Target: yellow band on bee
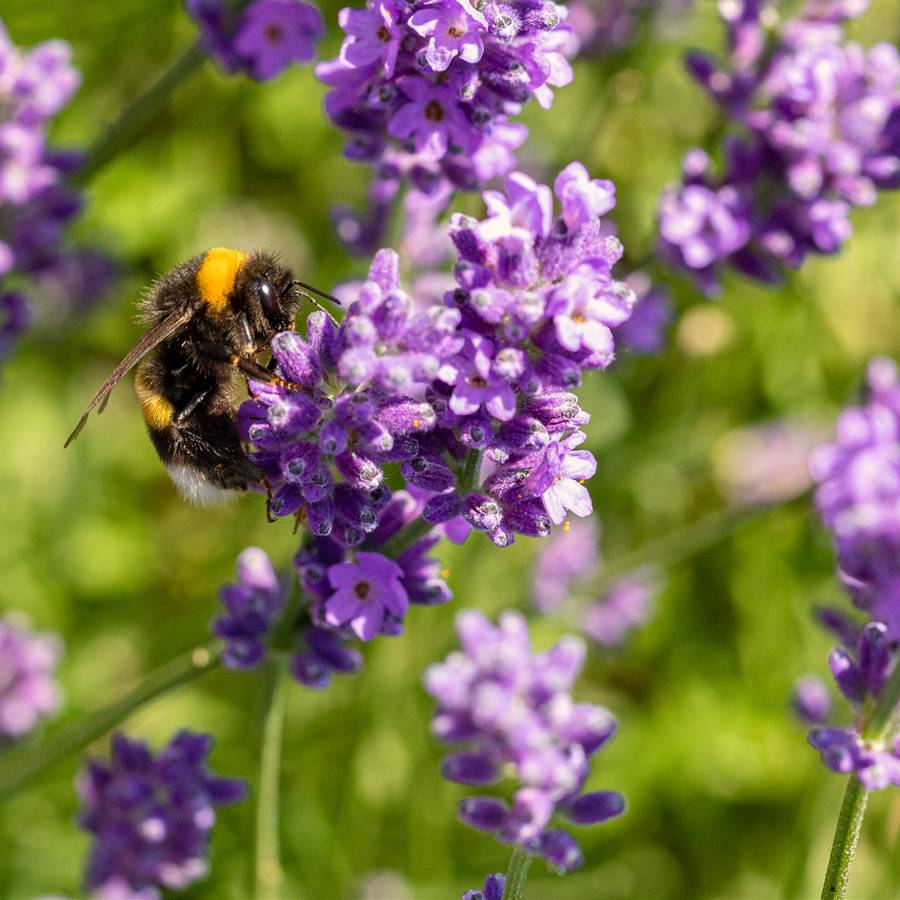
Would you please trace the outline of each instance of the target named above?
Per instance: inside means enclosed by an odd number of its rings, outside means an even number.
[[[173,420],[175,411],[172,403],[166,398],[151,387],[144,371],[138,370],[135,381],[135,387],[145,421],[152,429],[161,430],[167,428]]]
[[[220,247],[211,249],[205,254],[197,273],[197,285],[202,300],[216,313],[224,311],[227,306],[227,298],[233,288],[236,277],[247,259],[247,254],[234,249]]]

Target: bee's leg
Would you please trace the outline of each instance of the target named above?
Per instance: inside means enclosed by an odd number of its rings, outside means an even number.
[[[197,352],[211,359],[223,362],[228,362],[236,369],[249,378],[266,383],[278,385],[291,390],[300,390],[301,387],[282,378],[258,362],[252,357],[235,354],[227,347],[210,343],[194,344]]]

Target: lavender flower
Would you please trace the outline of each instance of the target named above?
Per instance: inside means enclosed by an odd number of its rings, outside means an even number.
[[[853,771],[867,790],[879,790],[891,784],[900,785],[900,736],[869,736],[859,724],[865,722],[873,703],[878,697],[896,665],[896,655],[887,629],[882,623],[872,622],[865,626],[853,651],[841,646],[834,649],[829,657],[829,666],[839,690],[854,707],[856,725],[846,729],[827,727],[814,728],[809,734],[809,743],[819,751],[826,766],[833,771],[845,774]]]
[[[568,13],[567,21],[578,40],[579,56],[595,57],[623,51],[635,44],[642,30],[650,28],[656,37],[671,30],[673,25],[692,4],[691,0],[575,0],[567,5]]]
[[[462,897],[462,900],[502,900],[502,897],[505,885],[505,876],[500,873],[496,873],[487,875],[482,889],[475,889],[465,892]]]
[[[224,585],[219,592],[227,613],[213,622],[213,632],[227,643],[222,660],[227,667],[237,669],[256,667],[265,657],[267,636],[283,610],[284,602],[284,591],[265,552],[258,548],[248,548],[241,553],[237,560],[238,583]]]
[[[792,705],[795,713],[799,720],[807,725],[816,724],[820,725],[827,721],[831,712],[832,706],[831,698],[826,684],[818,676],[806,675],[798,679],[795,685],[792,696]]]
[[[585,635],[603,647],[618,647],[623,643],[630,632],[646,623],[652,616],[655,596],[659,588],[653,575],[646,572],[636,572],[618,582],[599,600],[591,604],[585,609],[582,622],[582,629]]]
[[[496,797],[470,797],[460,804],[459,817],[470,826],[491,832],[503,842],[516,844],[543,857],[562,872],[577,868],[583,861],[577,842],[567,831],[550,827],[554,815],[561,815],[576,824],[597,824],[624,812],[623,796],[613,791],[583,793],[591,756],[613,735],[616,726],[611,714],[603,708],[573,702],[569,690],[583,663],[585,647],[578,638],[569,635],[543,654],[532,654],[525,618],[514,612],[503,613],[496,627],[476,611],[465,611],[456,618],[463,652],[452,653],[444,663],[432,666],[426,673],[426,689],[439,701],[432,728],[438,738],[465,748],[444,758],[442,770],[446,779],[469,785],[488,785],[499,781],[504,770],[519,782],[510,805]]]
[[[465,0],[415,0],[409,4],[390,0],[368,0],[364,9],[344,8],[338,21],[346,36],[338,58],[317,66],[318,77],[331,88],[324,106],[335,125],[350,133],[344,153],[351,159],[373,165],[371,229],[342,212],[339,227],[361,252],[371,252],[380,240],[388,209],[405,181],[418,193],[449,198],[449,186],[470,191],[515,168],[515,151],[528,132],[510,121],[533,96],[544,109],[552,104],[552,88],[567,85],[573,77],[567,58],[573,49],[570,29],[563,23],[565,8],[547,0],[515,0],[502,4],[474,5]]]
[[[64,179],[81,163],[78,154],[52,149],[46,138],[51,119],[64,107],[79,84],[79,74],[71,63],[71,53],[67,43],[53,39],[27,51],[13,45],[0,19],[0,358],[7,356],[30,320],[30,305],[24,293],[4,289],[7,277],[35,279],[42,287],[52,286],[65,272],[70,278],[78,275],[85,258],[63,249],[64,228],[76,217],[82,204],[79,194],[64,185]],[[81,278],[81,285],[96,295],[102,292],[103,285]]]
[[[866,4],[829,3],[811,0],[797,18],[772,31],[773,8],[765,3],[721,3],[720,11],[728,32],[730,54],[727,63],[720,63],[702,52],[687,57],[687,68],[737,128],[726,142],[723,173],[714,179],[706,155],[696,149],[687,156],[682,183],[667,189],[659,205],[660,247],[672,264],[691,273],[706,293],[715,293],[724,264],[766,283],[778,278],[783,267],[798,267],[809,253],[836,254],[852,232],[848,216],[852,207],[872,205],[879,191],[900,186],[900,59],[894,46],[883,42],[868,49],[845,39],[840,22],[859,14]]]
[[[60,693],[54,678],[56,668],[62,655],[62,642],[56,634],[31,632],[24,620],[10,616],[0,618],[0,746],[18,740],[34,729],[39,722],[55,713],[60,706]]]
[[[900,637],[900,573],[897,566],[900,553],[900,375],[893,361],[882,358],[873,361],[868,368],[867,387],[868,398],[864,405],[850,407],[843,412],[838,422],[836,441],[818,447],[810,459],[810,470],[816,485],[816,504],[825,525],[833,534],[838,554],[841,577],[857,606],[874,619],[886,625],[893,639]]]
[[[367,282],[355,288],[340,326],[320,312],[308,318],[306,340],[291,332],[276,336],[271,347],[280,373],[299,389],[250,382],[253,399],[243,404],[237,417],[242,436],[257,448],[253,455],[270,485],[270,514],[305,519],[313,533],[349,548],[361,545],[377,529],[389,495],[384,484],[386,466],[399,463],[405,484],[427,494],[421,517],[434,526],[464,521],[504,547],[518,534],[544,536],[569,513],[588,516],[593,506],[583,482],[597,469],[591,452],[579,448],[586,436],[578,429],[588,421],[573,393],[583,371],[607,367],[615,356],[611,329],[628,319],[635,299],[633,291],[610,274],[623,249],[617,239],[603,235],[598,214],[614,203],[611,183],[590,179],[584,167],[574,162],[556,179],[562,214],[554,219],[552,190],[517,172],[507,179],[506,192],[486,192],[487,220],[454,215],[449,229],[460,258],[455,269],[457,287],[446,294],[445,303],[419,312],[400,285],[398,255],[384,249],[375,256]]]
[[[214,807],[240,801],[247,792],[243,781],[214,777],[206,766],[213,742],[211,735],[180,731],[156,757],[143,742],[116,733],[112,739],[112,755],[109,763],[90,758],[77,783],[82,804],[78,823],[94,837],[85,876],[87,888],[101,896],[114,896],[117,888],[124,887],[126,896],[160,897],[160,889],[180,890],[208,873],[208,851],[211,833],[216,817]]]
[[[574,583],[591,578],[599,569],[599,529],[593,516],[571,522],[570,528],[557,531],[545,543],[538,557],[533,578],[533,598],[536,608],[544,614],[551,613],[559,609],[569,597]]]
[[[199,27],[201,34],[201,45],[228,73],[243,72],[258,81],[267,81],[276,77],[293,62],[308,62],[313,58],[317,43],[324,34],[324,23],[317,7],[301,0],[254,0],[236,12],[223,0],[185,0],[186,11]]]

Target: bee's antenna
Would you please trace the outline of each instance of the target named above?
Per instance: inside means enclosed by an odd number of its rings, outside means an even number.
[[[300,280],[293,280],[292,284],[297,285],[304,289],[313,293],[333,303],[338,306],[342,305],[340,301],[334,296]]]

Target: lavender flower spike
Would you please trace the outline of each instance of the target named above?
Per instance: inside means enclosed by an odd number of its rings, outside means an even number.
[[[623,813],[625,804],[620,794],[608,791],[585,793],[583,787],[589,773],[590,757],[614,734],[616,723],[604,708],[574,703],[568,692],[583,663],[585,648],[580,639],[569,636],[539,655],[531,651],[526,622],[519,613],[505,612],[495,627],[480,612],[463,611],[456,620],[463,652],[452,652],[445,662],[431,667],[425,675],[426,690],[439,702],[432,727],[437,738],[465,747],[444,759],[444,777],[461,783],[483,785],[499,781],[502,770],[513,776],[519,784],[509,804],[495,797],[472,797],[461,802],[460,818],[470,826],[489,831],[505,843],[511,843],[544,857],[563,872],[578,867],[583,858],[576,842],[568,832],[550,826],[556,815],[578,824],[594,824]]]
[[[36,633],[28,630],[26,621],[20,617],[6,616],[0,620],[0,746],[24,737],[41,721],[56,712],[60,704],[60,691],[54,679],[55,670],[62,655],[62,643],[57,635],[50,633]]]
[[[216,777],[206,768],[213,741],[210,735],[181,731],[155,756],[144,743],[119,733],[112,737],[112,755],[109,763],[90,758],[77,783],[82,804],[78,823],[94,837],[85,875],[86,887],[99,896],[136,896],[159,898],[162,889],[182,890],[207,874],[210,837],[216,818],[215,807],[242,800],[247,790],[243,781]]]

